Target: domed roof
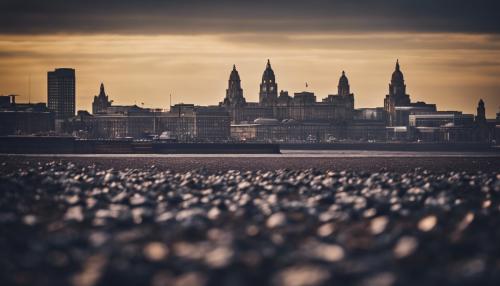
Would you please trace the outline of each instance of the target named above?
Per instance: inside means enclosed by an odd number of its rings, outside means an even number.
[[[345,74],[345,71],[342,71],[342,74],[339,80],[339,86],[344,87],[348,86],[349,84],[348,80]]]
[[[400,69],[399,62],[397,59],[395,70],[392,75],[391,82],[394,83],[404,83],[404,78],[403,74]]]
[[[240,81],[240,77],[238,71],[236,69],[235,65],[233,65],[233,70],[231,72],[229,80],[232,81]]]
[[[271,67],[271,65],[269,59],[268,59],[265,71],[264,72],[262,78],[263,82],[265,80],[270,80],[275,81],[275,76],[274,72]]]

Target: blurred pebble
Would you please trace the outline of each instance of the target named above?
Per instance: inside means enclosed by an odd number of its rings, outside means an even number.
[[[419,221],[418,226],[419,230],[426,232],[430,231],[436,226],[437,220],[436,216],[432,215],[425,217]]]
[[[377,217],[371,220],[370,225],[370,229],[372,233],[372,234],[377,235],[383,232],[385,229],[388,223],[388,218],[384,216],[379,216],[381,217]]]
[[[266,223],[267,227],[270,228],[276,228],[282,226],[284,226],[286,222],[286,218],[284,214],[280,212],[276,213],[275,213],[269,217]]]
[[[159,242],[150,242],[144,247],[143,252],[144,256],[151,261],[160,261],[164,259],[168,254],[168,249],[163,243]]]
[[[415,238],[411,236],[402,236],[397,242],[395,246],[393,251],[396,258],[402,258],[406,257],[410,255],[415,251],[418,246],[418,240]]]

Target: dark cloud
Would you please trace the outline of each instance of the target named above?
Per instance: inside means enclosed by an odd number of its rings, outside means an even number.
[[[0,0],[0,33],[7,34],[79,33],[160,34],[270,32],[370,32],[374,31],[405,32],[454,32],[499,34],[500,30],[500,1],[496,0],[359,0],[288,0],[218,1],[196,0],[107,0]]]
[[[467,50],[500,51],[500,37],[485,35],[423,34],[416,35],[410,34],[383,34],[385,35],[367,33],[350,35],[349,34],[321,35],[316,35],[308,36],[261,34],[253,33],[251,34],[227,34],[220,37],[224,42],[240,45],[259,47],[266,47],[279,48],[283,50],[292,49],[306,49],[310,48],[314,49],[361,50],[399,50],[403,49],[407,51],[412,50],[424,50],[428,49],[437,50]]]

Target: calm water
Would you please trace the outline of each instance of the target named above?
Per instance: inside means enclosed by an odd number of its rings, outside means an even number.
[[[352,158],[375,157],[407,158],[410,157],[463,157],[500,157],[500,152],[455,152],[431,151],[427,152],[405,151],[381,151],[345,150],[282,150],[282,154],[26,154],[26,156],[33,157],[61,157],[65,158],[70,157],[78,158],[93,157],[118,158],[171,158],[194,157],[219,158],[221,157],[228,158],[254,158],[258,157],[281,158],[296,158],[305,157],[309,158],[313,157],[324,158]]]

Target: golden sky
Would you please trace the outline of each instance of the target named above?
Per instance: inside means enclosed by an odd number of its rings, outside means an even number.
[[[326,96],[335,93],[341,71],[345,70],[355,97],[355,108],[382,106],[396,59],[399,58],[409,93],[413,101],[424,101],[437,104],[439,110],[462,110],[467,113],[474,113],[480,97],[486,102],[487,117],[494,117],[500,106],[500,37],[487,34],[445,33],[405,33],[383,32],[359,33],[289,33],[233,33],[169,35],[68,34],[16,35],[0,33],[0,94],[20,94],[18,101],[28,102],[29,80],[31,76],[31,102],[46,102],[47,71],[60,67],[76,68],[77,86],[77,109],[91,110],[92,97],[98,93],[100,82],[104,83],[108,94],[115,104],[142,104],[147,107],[168,108],[170,92],[174,103],[194,103],[200,105],[214,105],[223,99],[232,65],[236,64],[247,101],[257,101],[259,84],[268,57],[276,74],[279,89],[288,90],[291,94],[305,89],[305,82],[309,83],[309,90],[315,93],[319,101]]]

